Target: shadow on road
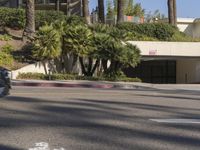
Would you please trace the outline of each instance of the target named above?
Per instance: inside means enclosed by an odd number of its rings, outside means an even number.
[[[21,149],[20,149],[8,146],[2,145],[0,145],[0,150],[23,150]]]
[[[197,137],[192,137],[188,135],[177,134],[177,132],[182,132],[182,130],[193,131],[200,131],[200,126],[164,125],[149,122],[148,112],[165,113],[171,115],[172,117],[185,118],[189,117],[192,118],[200,118],[200,109],[192,109],[180,107],[172,107],[166,106],[145,104],[139,103],[109,100],[79,99],[71,99],[70,101],[50,100],[25,97],[9,96],[4,99],[9,103],[14,103],[17,105],[23,104],[33,108],[29,110],[17,110],[2,108],[0,110],[9,114],[15,114],[15,117],[4,116],[0,115],[0,128],[18,128],[26,126],[31,127],[35,126],[42,127],[46,127],[47,125],[53,128],[58,127],[70,128],[71,130],[67,132],[63,131],[63,135],[67,138],[70,138],[74,140],[78,143],[80,141],[86,145],[93,143],[100,145],[105,145],[113,149],[124,149],[128,150],[139,149],[159,149],[152,143],[161,143],[169,146],[177,145],[182,147],[189,146],[192,148],[196,148],[200,146],[200,139]],[[141,116],[139,112],[144,113],[146,110],[147,116]],[[17,150],[19,149],[6,148],[1,150]],[[178,130],[176,133],[168,132],[175,129]]]

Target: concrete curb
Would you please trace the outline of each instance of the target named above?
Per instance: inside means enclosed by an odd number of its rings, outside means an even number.
[[[117,89],[136,90],[146,90],[150,91],[157,90],[169,90],[167,91],[179,90],[192,91],[190,90],[196,91],[200,91],[200,85],[192,85],[194,84],[188,85],[189,84],[185,85],[168,84],[164,85],[156,84],[140,83],[134,82],[136,83],[126,82],[118,82],[98,81],[83,81],[79,80],[73,81],[67,80],[69,81],[55,81],[37,80],[12,80],[12,86],[18,86],[37,87],[52,87],[71,88],[90,88],[109,89]]]
[[[147,85],[140,83],[134,83],[116,82],[98,81],[55,81],[31,80],[13,80],[12,82],[12,86],[19,86],[36,87],[54,87],[71,88],[92,88],[109,89],[144,89],[151,90],[151,87],[148,87],[151,85]]]

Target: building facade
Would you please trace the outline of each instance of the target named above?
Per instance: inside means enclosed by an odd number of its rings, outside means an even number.
[[[69,12],[72,14],[81,15],[81,0],[67,0],[69,1],[64,0],[60,0],[60,10],[66,13],[70,13]],[[56,0],[35,0],[35,9],[38,10],[55,10],[56,8]],[[25,1],[27,0],[0,0],[0,6],[15,8],[24,7]]]
[[[130,77],[138,77],[142,79],[142,81],[149,83],[200,83],[200,42],[170,42],[150,41],[129,41],[131,44],[136,45],[140,48],[142,57],[142,60],[140,64],[135,68],[130,67],[130,68],[124,70],[125,74]]]
[[[124,70],[125,74],[130,77],[136,77],[141,78],[143,82],[152,83],[186,83],[184,84],[191,83],[200,83],[200,42],[171,42],[149,41],[129,41],[132,45],[137,45],[141,51],[142,59],[141,63],[135,68],[130,67]],[[178,18],[177,22],[177,26],[179,30],[194,38],[200,38],[200,19],[188,18]]]

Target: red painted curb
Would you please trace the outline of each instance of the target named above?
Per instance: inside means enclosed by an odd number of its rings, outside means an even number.
[[[114,88],[114,85],[110,84],[72,84],[68,83],[70,84],[64,83],[52,83],[36,82],[14,82],[13,81],[12,86],[26,86],[41,87],[63,87],[70,88],[68,87],[75,88],[79,88],[77,87],[82,88],[105,88],[103,89],[107,88],[106,89],[110,88]]]

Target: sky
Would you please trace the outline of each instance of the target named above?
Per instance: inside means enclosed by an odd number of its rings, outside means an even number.
[[[200,18],[200,0],[177,0],[177,15],[178,17],[187,18]],[[149,12],[149,11],[153,12],[158,9],[163,15],[164,13],[166,17],[167,15],[167,0],[134,0],[135,3],[141,3],[142,7],[147,11],[145,12]],[[91,10],[97,6],[97,0],[89,0],[90,2],[90,10]],[[105,0],[105,4],[106,2],[106,0]]]

